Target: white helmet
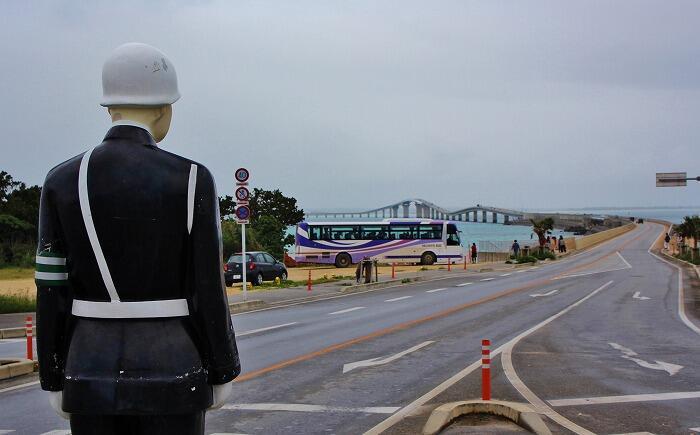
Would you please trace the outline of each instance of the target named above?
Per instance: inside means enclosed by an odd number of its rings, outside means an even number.
[[[178,100],[180,96],[178,89],[176,72],[174,67],[164,53],[152,46],[141,43],[127,43],[116,48],[104,63],[102,73],[103,98],[101,104],[103,106],[157,106],[171,104]]]

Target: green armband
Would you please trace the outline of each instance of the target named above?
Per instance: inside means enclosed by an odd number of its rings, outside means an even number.
[[[35,281],[37,286],[64,286],[68,285],[68,277],[65,254],[43,251],[36,255],[36,264]]]

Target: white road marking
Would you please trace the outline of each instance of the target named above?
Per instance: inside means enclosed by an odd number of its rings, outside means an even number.
[[[656,435],[656,434],[644,431],[645,432],[636,432],[628,433],[610,434],[613,435]]]
[[[643,300],[647,300],[651,299],[650,297],[642,296],[640,296],[640,291],[638,291],[633,294],[633,298],[636,299]]]
[[[455,285],[458,287],[461,287],[466,286],[472,284],[472,282],[467,282],[459,284]]]
[[[287,323],[273,326],[256,329],[243,332],[239,334],[236,334],[236,337],[240,337],[249,335],[261,332],[273,330],[290,326],[297,324],[297,322],[290,322],[292,323]]]
[[[414,297],[412,296],[402,296],[404,297],[399,297],[387,300],[384,301],[386,302],[393,302],[408,299]]]
[[[502,277],[506,277],[512,275],[512,273],[507,273],[499,275]]]
[[[663,393],[628,395],[594,397],[570,399],[564,399],[548,400],[549,404],[556,407],[567,406],[576,406],[589,405],[636,402],[659,401],[700,398],[700,391],[693,391],[691,392],[683,392]]]
[[[39,380],[35,381],[25,383],[2,389],[0,389],[0,393],[8,392],[11,391],[19,389],[36,385],[40,384]]]
[[[534,266],[536,267],[532,267],[528,269],[526,270],[528,271],[534,271],[534,270],[539,268],[539,266]]]
[[[391,356],[374,358],[366,360],[348,363],[343,366],[343,373],[346,373],[357,368],[375,366],[387,364],[429,345],[435,342],[433,341],[426,341],[424,342]]]
[[[443,291],[448,289],[446,288],[437,288],[439,289],[434,289],[426,291],[426,293],[431,293]]]
[[[354,307],[353,308],[343,309],[345,310],[336,311],[328,314],[331,315],[342,314],[358,310],[364,309],[367,307]]]
[[[0,340],[0,344],[11,344],[15,343],[26,342],[26,338],[18,338],[14,339],[4,339]]]
[[[381,414],[392,414],[400,407],[362,407],[358,408],[318,405],[298,404],[268,403],[252,403],[250,404],[226,404],[220,409],[233,410],[262,411],[277,411],[300,412],[317,412],[356,413]]]
[[[617,251],[617,254],[622,261],[626,264],[627,268],[632,269],[632,267],[628,261],[621,255],[620,251]]]
[[[695,432],[699,432],[700,434],[700,427],[696,427],[694,428],[690,428],[688,429]]]
[[[522,273],[527,271],[526,269],[522,269],[520,270],[513,272],[515,273]]]
[[[496,279],[494,278],[484,278],[479,281],[490,281]]]
[[[3,435],[8,434],[12,432],[15,432],[15,430],[4,430],[0,429],[0,435]]]
[[[545,293],[540,294],[538,293],[529,295],[532,297],[544,297],[552,295],[558,292],[558,290],[556,289]]]
[[[402,408],[392,415],[367,431],[364,435],[378,435],[385,431],[418,409],[426,403],[433,399],[454,385],[479,368],[481,368],[482,360],[479,359],[474,362],[415,400]],[[516,343],[524,337],[534,332],[558,318],[603,290],[610,285],[614,281],[610,281],[605,284],[571,305],[559,312],[521,333],[506,343],[500,346],[491,352],[491,357],[493,358],[501,353],[508,347]],[[545,405],[544,406],[548,408],[551,414],[559,415]],[[588,430],[586,433],[591,434]]]
[[[588,276],[590,275],[599,274],[609,272],[630,269],[627,267],[623,267],[619,268],[609,269],[589,272],[574,274],[559,276],[552,278],[552,280],[555,280],[576,277]]]
[[[683,368],[683,366],[656,360],[655,363],[650,363],[644,360],[637,358],[638,354],[632,350],[616,343],[611,342],[607,343],[612,347],[622,352],[621,357],[632,361],[645,368],[664,371],[668,372],[671,377]]]
[[[43,435],[69,435],[71,434],[71,430],[54,430],[40,434]]]
[[[210,434],[211,435],[247,435],[249,434],[237,433],[220,433],[219,432]]]

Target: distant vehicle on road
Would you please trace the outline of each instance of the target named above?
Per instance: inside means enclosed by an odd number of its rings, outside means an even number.
[[[466,252],[460,243],[459,232],[454,222],[441,220],[419,219],[386,219],[382,221],[366,222],[303,222],[297,225],[295,237],[295,261],[303,263],[335,264],[336,267],[347,267],[367,257],[381,261],[403,263],[419,263],[425,265],[462,259]]]
[[[288,275],[285,265],[280,261],[276,260],[273,256],[266,252],[258,251],[246,252],[246,281],[254,285],[261,285],[264,281],[279,278],[283,281],[287,279]],[[240,252],[231,256],[224,265],[224,274],[226,286],[230,286],[236,282],[242,282],[242,256]]]

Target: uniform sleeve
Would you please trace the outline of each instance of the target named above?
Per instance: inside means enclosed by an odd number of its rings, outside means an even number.
[[[215,385],[230,382],[240,373],[240,365],[224,282],[219,211],[216,190],[213,179],[209,171],[200,164],[197,171],[193,222],[191,234],[194,285],[192,301],[193,316],[204,341],[202,346],[206,353],[206,365],[209,383]]]
[[[40,378],[42,389],[50,391],[59,391],[63,389],[63,377],[67,339],[67,325],[70,312],[71,300],[69,295],[67,255],[57,214],[52,202],[50,189],[45,182],[41,193],[35,279],[37,290],[37,344]]]

